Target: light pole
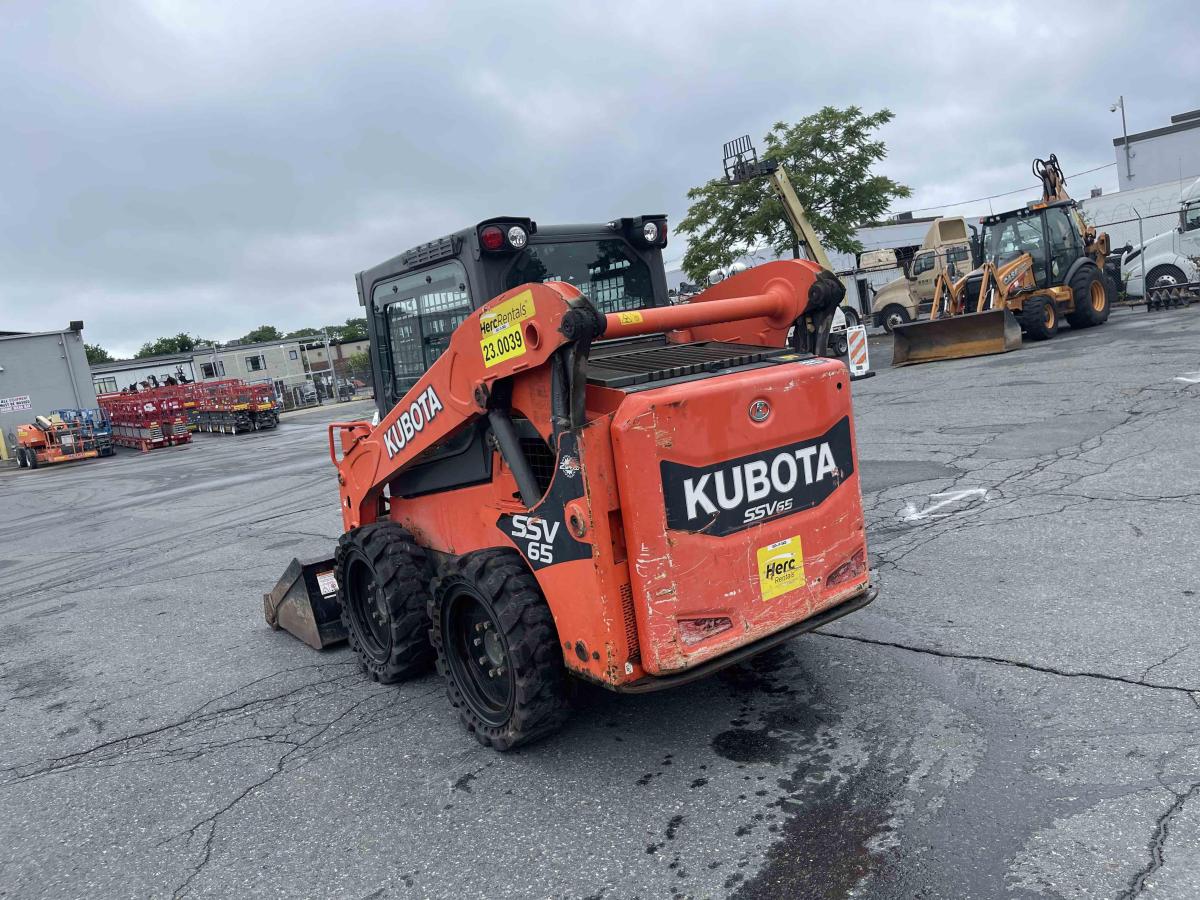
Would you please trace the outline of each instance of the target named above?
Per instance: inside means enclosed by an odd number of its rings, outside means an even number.
[[[1126,126],[1125,105],[1122,94],[1115,103],[1110,108],[1110,112],[1115,112],[1119,108],[1121,112],[1123,138],[1127,172],[1127,181],[1131,181],[1133,177],[1131,166],[1131,157]]]

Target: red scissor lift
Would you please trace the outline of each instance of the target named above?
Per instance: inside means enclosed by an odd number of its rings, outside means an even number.
[[[157,447],[177,445],[190,442],[191,438],[182,401],[175,388],[167,387],[132,393],[103,394],[97,399],[112,423],[112,438],[114,443],[147,452]]]
[[[203,390],[197,408],[197,429],[206,432],[235,434],[273,428],[278,424],[278,409],[273,387],[269,384],[248,384],[238,379],[229,379],[221,381],[207,382],[194,386]]]

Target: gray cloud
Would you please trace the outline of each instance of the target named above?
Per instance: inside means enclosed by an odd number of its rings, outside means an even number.
[[[685,190],[718,172],[721,142],[747,132],[757,139],[775,120],[794,120],[826,104],[893,108],[884,172],[914,187],[906,207],[926,207],[1027,185],[1029,158],[1056,151],[1069,173],[1112,162],[1119,121],[1107,108],[1119,92],[1126,95],[1133,130],[1157,127],[1198,101],[1186,89],[1200,83],[1200,60],[1172,48],[1194,46],[1199,28],[1193,4],[1053,4],[775,4],[190,3],[157,1],[140,4],[29,4],[8,11],[0,38],[0,156],[0,328],[40,329],[84,318],[88,340],[128,354],[149,338],[184,330],[228,340],[263,322],[289,329],[357,315],[352,273],[422,241],[493,214],[524,214],[550,223],[665,210],[677,222],[686,208]],[[1116,189],[1111,167],[1069,185],[1080,195],[1093,184]],[[667,258],[683,255],[677,239]]]

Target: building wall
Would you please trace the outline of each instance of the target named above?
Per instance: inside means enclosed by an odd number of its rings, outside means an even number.
[[[1133,179],[1128,178],[1123,140],[1118,138],[1114,148],[1117,167],[1120,191],[1136,189],[1171,181],[1194,179],[1200,175],[1200,122],[1196,126],[1161,134],[1149,133],[1144,138],[1131,134],[1129,144],[1131,153],[1130,166],[1133,173]]]
[[[158,379],[160,383],[168,376],[177,377],[181,372],[188,381],[196,380],[196,374],[191,355],[174,355],[167,357],[155,357],[131,360],[116,364],[99,364],[91,370],[92,381],[97,393],[103,393],[113,390],[119,391],[146,380],[152,375]]]
[[[213,353],[199,352],[194,358],[196,372],[200,380],[211,380],[223,378],[239,378],[248,382],[270,381],[274,383],[281,382],[286,388],[308,381],[299,341],[289,341],[227,347],[219,348],[215,357],[223,366],[223,375],[219,370],[211,373],[205,366],[213,363]],[[259,360],[259,369],[247,360],[251,358]]]
[[[0,432],[3,436],[0,458],[11,459],[18,425],[29,423],[36,416],[60,408],[93,408],[97,405],[81,333],[69,331],[0,337]],[[13,409],[14,398],[23,398],[17,405],[22,407],[27,396],[29,409]]]

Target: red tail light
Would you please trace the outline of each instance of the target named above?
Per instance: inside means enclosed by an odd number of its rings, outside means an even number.
[[[826,582],[827,586],[832,586],[853,580],[862,575],[866,570],[865,548],[860,548],[850,559],[831,573]]]
[[[681,640],[685,646],[692,646],[708,638],[732,628],[732,620],[727,617],[708,617],[710,618],[680,619],[678,623]]]
[[[484,250],[493,251],[498,251],[504,249],[505,243],[505,239],[502,231],[498,226],[486,226],[480,233],[480,242]]]

